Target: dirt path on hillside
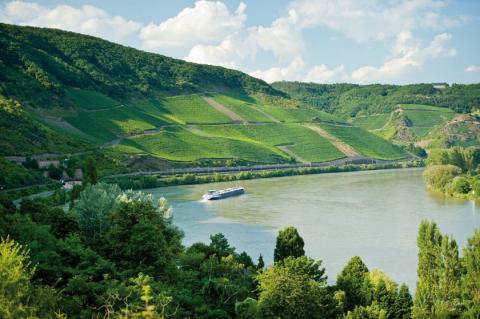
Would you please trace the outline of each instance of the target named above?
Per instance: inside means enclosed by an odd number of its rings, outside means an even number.
[[[325,138],[333,144],[336,148],[347,156],[350,157],[355,157],[361,155],[350,146],[346,144],[342,141],[332,135],[320,127],[315,125],[307,125],[305,126],[309,128],[317,133],[321,136]]]
[[[94,109],[87,109],[81,108],[81,109],[83,112],[92,113],[104,111],[108,110],[112,110],[125,107],[124,103],[110,107]]]
[[[310,162],[306,160],[299,156],[295,153],[289,149],[288,150],[288,146],[284,145],[278,145],[277,148],[286,153],[297,160],[297,161],[301,163],[306,164],[310,163]]]
[[[280,123],[282,121],[280,121],[274,117],[262,110],[252,105],[247,105],[247,107],[249,107],[259,112],[272,121],[276,123]]]
[[[237,114],[211,98],[206,96],[202,96],[203,99],[211,106],[220,112],[224,114],[234,121],[234,122],[241,123],[247,123],[247,121]]]
[[[216,136],[201,130],[201,129],[194,125],[186,125],[184,128],[193,134],[200,136],[207,137],[219,137],[217,136]]]
[[[60,118],[49,116],[45,116],[41,118],[38,119],[48,124],[56,127],[71,133],[82,136],[83,137],[91,137],[87,135],[87,134],[80,130],[75,127],[66,121]]]

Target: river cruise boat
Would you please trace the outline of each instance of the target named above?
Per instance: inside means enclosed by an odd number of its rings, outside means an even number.
[[[243,187],[237,187],[235,188],[230,188],[222,190],[210,190],[206,193],[203,195],[203,199],[208,200],[218,200],[223,199],[229,197],[240,195],[245,193],[245,191]]]

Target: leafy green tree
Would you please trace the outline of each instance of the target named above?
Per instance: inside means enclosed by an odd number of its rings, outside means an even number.
[[[212,235],[210,237],[210,247],[215,254],[219,257],[224,257],[235,254],[235,250],[231,247],[226,238],[223,234],[219,233],[218,234]]]
[[[317,262],[304,256],[296,258],[290,256],[275,264],[259,274],[257,278],[259,285],[259,299],[258,304],[260,312],[263,318],[331,318],[335,310],[335,305],[332,296],[326,286],[326,276],[324,275],[325,269],[321,267],[321,262]]]
[[[34,270],[30,265],[27,251],[20,245],[12,240],[7,238],[6,240],[2,239],[0,243],[0,317],[5,318],[15,318],[28,317],[36,314],[36,309],[34,305],[30,305],[28,301],[31,293],[30,280],[33,276]]]
[[[464,159],[467,171],[472,172],[474,172],[480,164],[480,148],[478,147],[468,147],[463,151]]]
[[[282,260],[288,257],[299,257],[305,255],[304,246],[304,242],[302,238],[295,227],[290,226],[280,230],[276,240],[276,246],[274,250],[274,261],[277,262]]]
[[[50,207],[47,205],[38,201],[30,200],[27,199],[22,201],[20,209],[20,213],[30,216],[35,223],[43,225],[47,225],[50,227],[50,231],[56,238],[63,238],[78,231],[78,223],[75,215],[70,212],[66,212],[62,209],[57,207]]]
[[[459,167],[451,165],[432,165],[434,166],[429,166],[424,170],[423,176],[428,186],[434,190],[444,192],[451,181],[457,176],[461,174],[461,170]]]
[[[241,263],[242,264],[247,268],[253,268],[254,266],[254,264],[250,256],[244,251],[245,252],[240,253],[237,257],[237,262]]]
[[[52,289],[39,287],[34,287],[31,280],[36,269],[30,264],[28,252],[22,246],[8,238],[0,240],[0,317],[4,319],[31,318],[29,319],[60,317],[60,313],[55,314],[56,298]]]
[[[363,306],[358,306],[354,309],[353,310],[348,312],[343,318],[346,319],[388,319],[387,314],[385,310],[378,306],[379,305],[373,304],[375,305]]]
[[[418,276],[417,289],[414,300],[412,311],[412,317],[417,319],[430,318],[444,318],[457,317],[460,313],[460,286],[461,266],[458,253],[458,248],[455,241],[446,236],[441,234],[435,222],[421,221],[417,243],[419,249]]]
[[[31,159],[33,158],[27,156],[25,162],[22,163],[23,166],[30,169],[39,169],[39,167],[38,163],[35,159]]]
[[[473,191],[475,196],[479,197],[480,195],[480,176],[473,180],[472,185],[472,191]]]
[[[349,261],[342,271],[337,277],[336,288],[345,292],[345,310],[352,310],[357,306],[367,306],[371,301],[371,286],[368,274],[369,272],[367,267],[363,262],[360,257],[354,256]]]
[[[399,289],[398,293],[393,309],[393,314],[392,318],[401,319],[410,319],[412,310],[413,300],[408,288],[405,284],[402,284]]]
[[[85,168],[84,184],[90,184],[95,185],[98,181],[97,170],[95,160],[91,157],[87,160]]]
[[[47,169],[49,177],[56,180],[60,180],[62,177],[63,170],[61,168],[57,167],[52,164],[50,164]]]
[[[462,317],[472,319],[480,318],[480,230],[476,230],[473,236],[468,239],[468,243],[463,252],[463,265],[465,269],[465,273],[462,277],[462,297],[465,309]]]
[[[257,270],[260,270],[264,268],[265,266],[265,265],[262,254],[260,254],[258,259],[257,266]]]
[[[461,171],[466,171],[467,169],[466,161],[465,161],[463,149],[460,147],[454,147],[448,150],[448,158],[449,164],[459,167],[463,170]]]
[[[448,150],[446,149],[442,149],[438,148],[440,149],[434,149],[430,150],[429,155],[428,153],[427,164],[428,166],[439,165],[446,165],[451,164],[449,158]]]
[[[239,319],[255,319],[259,318],[259,313],[258,304],[257,300],[256,300],[252,298],[246,298],[244,301],[240,302],[236,302],[235,307],[235,313]]]
[[[169,209],[161,205],[156,207],[152,196],[139,192],[127,192],[118,197],[118,205],[108,216],[108,229],[102,239],[102,248],[104,255],[114,262],[120,270],[130,277],[141,272],[155,278],[170,278],[176,273],[175,258],[182,250],[181,239],[182,235],[177,228],[166,221],[165,216],[169,214]]]
[[[99,238],[108,228],[108,223],[107,216],[118,204],[117,198],[121,193],[120,188],[116,185],[101,183],[95,185],[91,184],[87,184],[84,190],[80,193],[79,198],[76,203],[73,210],[77,217],[81,236],[84,241],[89,244],[96,242]]]
[[[464,176],[456,176],[452,181],[449,191],[452,193],[464,194],[468,194],[471,190],[471,186],[469,180]]]

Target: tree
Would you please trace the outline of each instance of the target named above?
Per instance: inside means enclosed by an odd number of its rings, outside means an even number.
[[[81,236],[84,241],[89,244],[94,243],[108,228],[107,214],[115,208],[118,203],[117,198],[121,193],[120,188],[116,185],[101,183],[95,185],[91,184],[87,184],[84,190],[81,192],[73,210],[77,217]]]
[[[461,170],[459,167],[451,165],[432,165],[434,166],[429,166],[424,170],[423,176],[428,186],[434,190],[445,192],[446,188],[453,179],[455,177],[461,174]]]
[[[380,308],[379,306],[375,304],[376,305],[362,306],[358,306],[353,310],[348,312],[344,317],[344,319],[388,319],[387,314],[385,310]]]
[[[480,178],[478,178],[474,180],[472,184],[472,189],[476,197],[480,196]]]
[[[222,233],[217,233],[219,234],[212,235],[210,236],[211,244],[210,242],[210,247],[215,254],[220,258],[220,257],[224,257],[235,254],[235,250],[231,247],[230,246],[227,239],[226,238]]]
[[[367,267],[363,262],[360,257],[354,256],[349,261],[342,271],[337,277],[336,288],[345,292],[345,310],[353,310],[355,306],[368,305],[371,299],[371,293],[370,280],[368,276],[369,271]]]
[[[451,164],[449,160],[448,150],[444,149],[433,149],[429,151],[427,162],[428,166],[439,165],[446,165]]]
[[[326,276],[324,275],[325,269],[321,267],[321,262],[317,262],[304,256],[296,258],[290,256],[268,268],[257,276],[259,287],[259,298],[258,305],[262,318],[331,318],[335,310],[335,304],[331,295],[326,286]]]
[[[87,161],[85,169],[85,173],[84,182],[86,184],[90,184],[95,185],[98,181],[97,171],[95,161],[91,156]]]
[[[163,204],[158,206],[154,202],[153,197],[144,193],[129,191],[118,197],[118,205],[108,215],[107,231],[103,237],[101,245],[103,254],[115,263],[119,269],[127,275],[133,276],[141,272],[155,278],[171,278],[176,272],[175,258],[183,249],[181,242],[181,234],[176,227],[170,224],[165,218],[169,213],[170,209]]]
[[[480,230],[476,230],[473,236],[468,239],[468,243],[463,252],[463,265],[465,269],[465,273],[462,277],[462,295],[464,307],[465,308],[462,318],[469,318],[473,319],[480,318],[480,244]]]
[[[461,267],[456,242],[447,236],[441,234],[435,222],[422,221],[420,225],[419,234],[417,240],[417,244],[419,248],[418,275],[417,289],[413,304],[412,313],[412,317],[416,319],[431,318],[442,318],[457,317],[460,313],[460,283]]]
[[[39,169],[39,166],[37,160],[30,158],[32,157],[27,156],[25,162],[22,163],[23,166],[30,169]]]
[[[62,177],[63,170],[61,168],[57,167],[52,164],[50,164],[47,169],[49,177],[56,180],[60,180]]]
[[[397,297],[395,301],[392,318],[399,319],[411,319],[412,306],[413,304],[412,297],[407,286],[404,284],[402,284],[399,289]]]
[[[276,246],[274,250],[274,261],[277,262],[282,260],[290,256],[295,258],[305,255],[304,246],[304,242],[302,238],[295,227],[290,226],[282,230],[280,230],[276,240]]]
[[[30,216],[32,220],[36,223],[50,226],[50,231],[56,238],[63,238],[78,231],[78,223],[74,214],[70,212],[66,212],[62,209],[57,207],[50,207],[40,202],[26,199],[21,202],[20,213]]]
[[[238,255],[236,259],[237,259],[237,261],[245,266],[245,268],[249,268],[254,267],[254,264],[250,256],[244,251]]]
[[[478,147],[467,147],[463,152],[465,162],[467,171],[472,172],[474,172],[480,164],[480,148]]]
[[[454,147],[448,150],[448,156],[449,164],[459,167],[463,170],[461,171],[466,171],[467,169],[466,161],[465,161],[463,149],[460,147]]]
[[[464,176],[456,176],[452,181],[449,191],[453,193],[464,194],[468,194],[471,190],[471,186],[468,179]]]
[[[8,238],[0,240],[0,318],[6,319],[29,318],[33,319],[40,318],[47,318],[58,317],[54,314],[57,300],[51,288],[35,287],[30,283],[36,269],[30,265],[28,252],[21,245]]]
[[[257,266],[257,270],[260,270],[264,268],[265,266],[265,265],[262,254],[260,254],[258,259]]]
[[[237,318],[242,319],[255,319],[259,318],[259,314],[258,304],[257,300],[256,300],[252,298],[246,298],[245,300],[241,302],[237,302],[235,305],[235,312],[237,316]]]

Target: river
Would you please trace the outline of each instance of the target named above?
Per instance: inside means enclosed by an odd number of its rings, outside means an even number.
[[[238,252],[245,251],[256,261],[259,254],[263,255],[267,264],[272,263],[276,236],[279,229],[292,224],[298,229],[305,242],[306,254],[310,257],[322,260],[331,284],[352,255],[359,255],[370,269],[380,269],[388,274],[394,281],[407,283],[411,289],[415,290],[417,257],[416,237],[420,221],[424,219],[435,220],[442,232],[453,235],[461,247],[480,225],[480,207],[471,201],[453,200],[426,191],[422,178],[422,169],[402,169],[298,176],[201,185],[179,186],[147,190],[157,197],[166,196],[174,210],[174,221],[185,233],[184,244],[189,245],[197,241],[208,242],[210,234],[223,233]],[[246,187],[246,195],[213,202],[200,201],[201,195],[209,189],[217,189],[240,185]]]

